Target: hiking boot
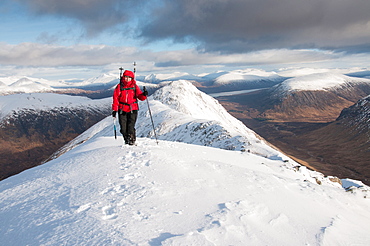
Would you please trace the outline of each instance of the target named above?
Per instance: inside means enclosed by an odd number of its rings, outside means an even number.
[[[128,144],[130,145],[134,145],[135,143],[135,136],[131,134],[130,134],[128,138]]]
[[[125,144],[129,144],[129,138],[127,136],[123,136]]]

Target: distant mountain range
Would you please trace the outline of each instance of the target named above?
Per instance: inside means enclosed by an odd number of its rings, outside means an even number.
[[[180,72],[168,74],[151,74],[144,76],[137,76],[138,86],[146,86],[150,88],[157,88],[162,83],[181,80],[186,80],[198,85],[200,89],[208,93],[222,92],[224,91],[248,89],[270,87],[279,83],[286,79],[273,72],[266,72],[262,70],[252,69],[239,70],[228,72],[221,71],[216,73],[195,75]],[[0,77],[0,87],[2,95],[18,93],[53,92],[66,93],[85,94],[90,95],[96,93],[107,91],[112,91],[114,86],[119,82],[118,75],[110,74],[103,74],[99,76],[80,81],[50,81],[44,79],[18,76]],[[83,91],[90,91],[88,93]]]

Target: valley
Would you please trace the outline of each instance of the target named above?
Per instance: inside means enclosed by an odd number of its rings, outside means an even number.
[[[350,178],[360,180],[366,184],[370,184],[370,169],[369,165],[370,155],[370,146],[368,133],[362,133],[358,132],[354,129],[349,129],[347,124],[336,120],[343,108],[339,108],[334,112],[323,117],[318,116],[315,118],[308,109],[306,115],[302,114],[300,119],[295,122],[280,119],[285,117],[288,118],[289,114],[278,116],[284,116],[277,120],[272,118],[270,114],[268,119],[264,113],[272,108],[272,103],[268,104],[267,90],[264,90],[245,94],[217,97],[219,101],[228,111],[232,115],[243,122],[246,126],[253,130],[293,159],[305,166],[329,176],[336,176],[340,178]]]

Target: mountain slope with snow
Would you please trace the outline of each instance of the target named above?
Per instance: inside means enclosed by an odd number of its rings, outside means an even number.
[[[253,83],[260,82],[266,80],[281,80],[281,77],[277,74],[273,72],[267,72],[262,70],[252,69],[248,69],[244,70],[237,70],[229,72],[220,76],[215,79],[215,85],[223,85],[233,83]]]
[[[293,122],[329,122],[335,120],[339,115],[342,109],[352,105],[362,98],[370,94],[370,79],[350,77],[345,75],[330,73],[322,73],[318,74],[313,74],[289,79],[270,89],[260,96],[256,95],[259,105],[264,105],[263,112],[260,117],[278,121]]]
[[[155,129],[159,139],[189,143],[233,150],[238,150],[249,151],[273,158],[281,158],[274,149],[267,145],[259,136],[249,129],[241,122],[230,115],[217,100],[199,90],[189,82],[184,80],[172,82],[158,90],[151,96],[151,105],[153,113],[153,120]],[[139,114],[140,119],[137,123],[136,127],[138,136],[143,137],[153,137],[154,135],[152,124],[149,116],[147,103],[141,102]]]
[[[281,93],[284,95],[296,91],[328,91],[337,89],[345,87],[351,87],[352,84],[360,84],[358,83],[370,84],[370,79],[352,77],[341,74],[331,73],[317,73],[313,74],[288,79],[276,86],[275,93]]]

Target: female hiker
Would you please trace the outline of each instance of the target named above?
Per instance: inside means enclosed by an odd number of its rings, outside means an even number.
[[[113,94],[112,115],[114,117],[116,117],[117,111],[120,127],[120,131],[124,138],[125,144],[134,145],[136,140],[135,124],[137,119],[138,111],[138,99],[142,101],[147,98],[148,92],[145,90],[142,92],[139,87],[138,87],[134,78],[135,76],[133,72],[126,69],[120,79],[120,83],[116,87]]]

